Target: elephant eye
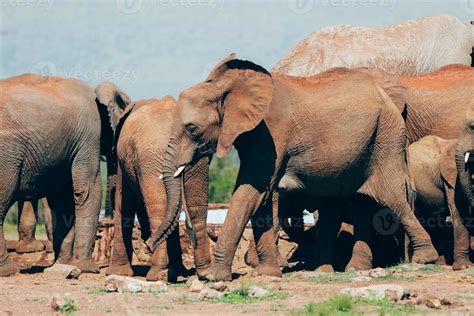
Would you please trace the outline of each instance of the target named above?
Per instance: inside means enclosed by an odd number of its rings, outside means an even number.
[[[188,134],[191,138],[196,138],[199,134],[199,129],[196,125],[192,123],[189,123],[185,125],[185,129]]]

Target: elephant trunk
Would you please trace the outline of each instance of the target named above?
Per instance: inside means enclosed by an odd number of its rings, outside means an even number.
[[[457,146],[456,151],[456,164],[458,173],[458,177],[461,188],[466,201],[470,204],[472,209],[474,209],[473,200],[473,196],[471,178],[471,170],[473,163],[471,160],[470,156],[474,154],[474,149],[466,146],[469,145],[465,143],[469,142],[465,139],[460,139]],[[468,161],[466,161],[466,157],[468,157]]]
[[[174,138],[171,138],[166,151],[163,164],[163,180],[164,182],[167,200],[166,210],[164,219],[158,230],[151,237],[147,242],[147,244],[152,251],[174,231],[178,223],[182,202],[181,198],[182,194],[182,177],[179,175],[175,175],[178,166],[175,165],[177,154],[178,139]]]

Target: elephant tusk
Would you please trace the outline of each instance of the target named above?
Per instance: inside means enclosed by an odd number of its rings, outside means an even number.
[[[469,159],[470,156],[470,152],[466,152],[465,155],[465,160],[464,158],[465,162],[466,163],[467,163]]]
[[[174,174],[174,176],[175,178],[179,176],[185,168],[185,166],[180,166],[176,171]]]
[[[163,178],[163,174],[160,174],[159,179],[162,180]]]

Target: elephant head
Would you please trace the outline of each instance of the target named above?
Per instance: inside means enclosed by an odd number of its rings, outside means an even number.
[[[167,211],[162,225],[155,235],[149,240],[148,244],[153,250],[174,229],[181,209],[181,187],[180,174],[199,160],[217,153],[218,158],[226,156],[239,135],[254,129],[263,119],[273,98],[274,85],[270,73],[260,66],[248,61],[234,59],[235,55],[231,54],[216,66],[205,81],[187,89],[181,93],[178,102],[178,114],[174,123],[173,134],[170,140],[165,156],[163,168],[163,179],[165,184],[167,197]]]
[[[456,166],[461,187],[466,200],[470,202],[471,212],[472,213],[474,209],[472,183],[472,176],[474,169],[474,108],[471,107],[467,109],[465,118],[461,128],[456,149]]]
[[[106,206],[106,216],[112,216],[113,212],[113,206],[117,167],[116,164],[116,156],[114,153],[114,143],[115,133],[120,119],[125,109],[131,102],[129,97],[112,83],[108,82],[105,82],[98,85],[95,90],[97,104],[101,119],[101,155],[105,156],[107,160],[107,183]]]

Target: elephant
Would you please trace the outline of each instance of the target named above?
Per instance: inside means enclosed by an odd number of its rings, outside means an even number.
[[[463,65],[448,65],[432,73],[413,76],[400,76],[391,74],[375,68],[360,68],[354,69],[371,75],[390,96],[397,107],[406,124],[408,135],[408,144],[413,143],[428,135],[435,135],[447,139],[456,139],[459,135],[459,127],[463,119],[466,108],[474,105],[474,68]],[[372,268],[372,256],[371,251],[367,250],[367,257],[364,261],[359,257],[356,265],[354,261],[349,263],[348,269],[366,270]],[[298,227],[289,225],[286,218],[281,218],[283,228],[289,236],[301,234],[302,226]],[[290,213],[295,214],[297,208],[302,211],[304,207],[298,206],[296,202],[292,200]],[[360,215],[356,218],[365,226],[371,219],[363,219]],[[365,227],[355,231],[368,231],[373,227]],[[301,222],[301,218],[293,218],[292,222]],[[412,185],[416,189],[415,179],[411,179]],[[351,216],[345,216],[346,220],[352,222]],[[403,250],[399,252],[403,257]],[[301,200],[300,197],[293,200]],[[412,159],[408,161],[409,165]]]
[[[16,200],[31,200],[47,197],[53,219],[53,248],[55,256],[55,263],[68,263],[76,265],[82,272],[98,272],[98,268],[93,261],[92,254],[101,203],[101,182],[99,170],[99,154],[110,157],[113,139],[113,128],[126,105],[131,101],[113,83],[103,83],[94,88],[79,80],[42,76],[35,74],[25,74],[0,81],[1,94],[0,101],[0,172],[2,176],[0,180],[0,276],[8,276],[16,273],[18,269],[7,253],[3,231],[3,220],[8,209]]]
[[[444,66],[432,73],[409,76],[398,76],[373,68],[363,68],[357,69],[372,75],[383,87],[392,91],[391,96],[404,119],[408,130],[408,140],[410,144],[415,142],[428,135],[433,135],[447,139],[456,139],[460,131],[459,127],[464,118],[465,109],[474,104],[474,68],[463,65],[456,64]]]
[[[447,216],[451,217],[454,239],[453,263],[452,270],[459,270],[467,268],[473,264],[469,261],[470,235],[466,224],[472,225],[468,207],[471,203],[464,194],[465,190],[461,189],[461,184],[456,166],[455,156],[458,139],[447,140],[436,136],[427,136],[409,146],[410,171],[414,177],[415,186],[417,193],[415,203],[415,214],[433,238],[444,228],[443,223]],[[465,151],[461,149],[460,153]]]
[[[115,201],[115,225],[111,264],[106,273],[131,276],[133,272],[130,265],[132,253],[132,231],[136,213],[140,222],[143,240],[147,240],[151,233],[155,233],[162,223],[166,205],[166,192],[161,175],[164,156],[172,130],[171,124],[176,114],[177,102],[173,97],[166,97],[160,100],[156,99],[140,100],[129,105],[120,119],[116,134],[116,152],[118,160],[117,185]],[[198,277],[207,270],[211,261],[206,224],[208,200],[208,180],[209,160],[206,156],[188,170],[183,181],[183,190],[188,230],[191,234],[194,245],[194,259]],[[165,243],[160,244],[153,252],[151,259],[151,267],[145,279],[152,281],[158,280],[175,282],[179,272],[184,272],[185,268],[182,264],[179,232],[176,228]]]
[[[163,175],[167,196],[167,207],[164,221],[149,243],[153,249],[164,240],[174,227],[181,203],[181,179],[183,171],[203,157],[216,153],[219,158],[227,155],[233,145],[237,149],[241,164],[227,216],[216,246],[213,264],[206,278],[210,280],[231,280],[231,267],[236,248],[246,224],[251,218],[260,264],[255,273],[282,276],[278,264],[272,208],[272,191],[303,194],[313,199],[316,207],[337,203],[343,197],[361,201],[361,206],[368,201],[389,207],[400,217],[404,228],[414,245],[414,262],[434,262],[438,257],[429,236],[415,217],[407,200],[409,188],[406,160],[406,129],[402,118],[390,97],[370,75],[347,69],[335,69],[311,78],[295,77],[270,72],[253,62],[236,59],[233,53],[212,70],[207,80],[181,92],[178,102],[178,110],[165,156]],[[329,210],[320,214],[328,223],[325,228],[332,234],[320,251],[329,257],[337,231],[335,212]]]
[[[19,241],[14,249],[18,253],[26,253],[39,252],[45,250],[48,252],[52,252],[52,225],[51,210],[45,198],[39,200],[37,199],[29,201],[18,201],[18,229]],[[46,231],[48,240],[46,245],[36,239],[35,234],[38,216],[38,210],[41,205],[44,212]]]
[[[474,45],[474,22],[463,22],[454,16],[446,15],[441,15],[409,21],[399,24],[372,28],[349,25],[342,25],[330,26],[314,32],[294,47],[273,67],[271,71],[297,76],[311,76],[335,67],[373,67],[392,73],[402,75],[412,75],[428,72],[432,72],[445,65],[452,64],[463,64],[469,66],[473,65],[472,53]]]

